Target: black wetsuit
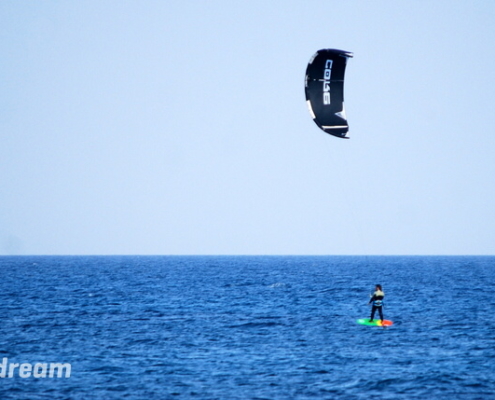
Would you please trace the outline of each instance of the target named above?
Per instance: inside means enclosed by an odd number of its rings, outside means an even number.
[[[379,312],[380,318],[382,321],[384,320],[383,315],[383,311],[382,309],[383,305],[384,293],[380,291],[376,291],[371,298],[369,303],[373,303],[371,314],[370,321],[373,321],[375,313],[377,310]]]

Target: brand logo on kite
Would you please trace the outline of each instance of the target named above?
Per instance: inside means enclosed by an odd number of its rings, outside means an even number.
[[[332,76],[332,70],[333,60],[328,60],[325,64],[325,71],[323,75],[323,104],[327,105],[331,103],[330,98],[330,76]]]
[[[330,91],[330,81],[331,73],[333,62],[333,60],[326,60],[324,73],[323,90],[323,101],[324,105],[329,105],[331,104]]]

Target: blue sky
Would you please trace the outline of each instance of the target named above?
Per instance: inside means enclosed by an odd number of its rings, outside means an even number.
[[[0,254],[495,254],[495,115],[493,108],[495,81],[495,3],[487,1],[267,1],[215,1],[179,1],[1,1],[0,6]],[[343,140],[324,134],[311,120],[304,99],[304,72],[310,56],[320,48],[338,48],[354,52],[346,72],[345,95],[351,140]]]

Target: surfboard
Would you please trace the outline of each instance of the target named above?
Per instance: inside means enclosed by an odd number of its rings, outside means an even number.
[[[358,319],[357,322],[358,324],[370,326],[390,326],[393,325],[393,322],[389,320],[384,320],[382,325],[382,323],[380,319],[376,319],[371,322],[369,318],[365,318],[361,319]]]

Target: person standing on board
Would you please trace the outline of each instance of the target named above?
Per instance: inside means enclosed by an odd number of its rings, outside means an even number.
[[[382,311],[383,304],[383,300],[385,295],[382,289],[381,285],[376,285],[375,290],[368,304],[372,304],[372,309],[371,313],[370,322],[373,322],[374,316],[376,311],[378,311],[380,316],[380,317],[382,324],[384,319],[383,316],[383,309]]]

